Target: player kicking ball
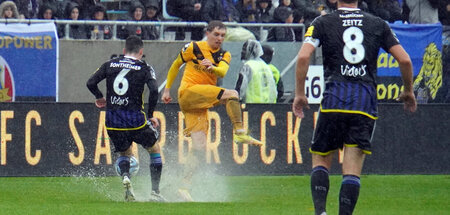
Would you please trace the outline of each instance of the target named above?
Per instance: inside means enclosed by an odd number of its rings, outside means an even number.
[[[158,92],[155,72],[152,67],[142,60],[143,52],[143,42],[138,36],[131,36],[126,39],[124,51],[124,56],[112,59],[104,63],[90,78],[87,83],[87,87],[96,98],[95,103],[98,108],[106,107],[105,125],[109,136],[113,143],[115,148],[115,152],[119,152],[120,156],[116,162],[116,170],[122,178],[122,182],[125,189],[125,201],[135,201],[135,196],[132,187],[130,169],[131,173],[136,172],[137,161],[134,158],[131,149],[131,144],[135,142],[143,147],[148,151],[150,158],[150,169],[152,189],[150,200],[153,201],[163,202],[167,200],[160,193],[159,186],[162,170],[162,163],[159,144],[155,144],[159,136],[159,134],[155,128],[159,126],[158,120],[152,116],[158,99]],[[148,110],[144,113],[143,95],[145,84],[149,89]],[[97,84],[106,78],[107,95],[105,99]]]
[[[191,42],[186,44],[172,64],[167,75],[167,83],[162,97],[162,101],[167,104],[172,100],[170,93],[170,89],[178,73],[181,66],[185,63],[185,70],[178,91],[178,101],[180,108],[184,115],[184,119],[186,127],[183,134],[192,138],[193,147],[188,156],[188,164],[185,168],[184,179],[185,183],[179,190],[180,197],[186,201],[194,201],[189,193],[192,175],[198,168],[199,164],[204,163],[204,157],[209,123],[208,116],[208,109],[221,104],[225,104],[227,113],[233,125],[234,135],[233,142],[241,144],[248,144],[258,146],[263,145],[260,141],[251,137],[243,126],[238,91],[227,89],[217,86],[217,79],[225,76],[229,68],[229,64],[231,60],[231,54],[221,48],[226,32],[226,27],[221,21],[212,21],[207,25],[206,35],[207,41]]]

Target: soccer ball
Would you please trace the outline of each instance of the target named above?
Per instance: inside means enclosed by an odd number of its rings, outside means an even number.
[[[130,168],[129,172],[131,176],[132,176],[136,175],[139,170],[139,163],[137,159],[133,156],[131,156],[130,159]],[[114,165],[114,168],[116,172],[119,176],[121,176],[121,172],[119,166],[120,159],[117,159]]]

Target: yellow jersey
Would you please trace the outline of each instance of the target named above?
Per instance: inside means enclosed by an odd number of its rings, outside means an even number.
[[[209,70],[204,66],[200,65],[201,61],[204,59],[208,59],[212,62],[215,67],[218,67],[220,62],[225,62],[228,66],[231,60],[231,55],[229,52],[222,49],[221,48],[214,50],[208,45],[207,41],[202,41],[198,42],[191,42],[185,45],[185,46],[181,51],[179,55],[184,63],[186,64],[184,74],[180,86],[180,88],[188,87],[196,84],[217,85],[217,75],[213,71]]]

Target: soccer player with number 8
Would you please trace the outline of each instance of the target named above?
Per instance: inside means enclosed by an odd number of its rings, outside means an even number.
[[[376,80],[377,58],[380,47],[392,54],[399,64],[405,90],[399,95],[399,100],[404,102],[404,109],[413,113],[417,108],[412,86],[412,64],[409,57],[388,25],[385,21],[368,13],[363,12],[357,8],[358,0],[338,0],[338,11],[317,18],[313,21],[305,34],[305,39],[298,55],[296,71],[296,93],[293,105],[293,111],[296,117],[304,118],[303,108],[309,108],[307,99],[305,95],[305,81],[311,55],[316,48],[321,45],[323,59],[325,88],[319,111],[319,115],[314,133],[310,150],[312,157],[311,190],[316,215],[326,215],[326,200],[329,188],[329,181],[328,172],[331,167],[333,152],[340,148],[344,148],[344,155],[342,167],[343,178],[339,196],[339,215],[352,214],[359,196],[361,171],[366,154],[371,154],[371,142],[377,116],[377,87]]]

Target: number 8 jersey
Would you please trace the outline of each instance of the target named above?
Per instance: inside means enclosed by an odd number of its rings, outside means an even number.
[[[399,44],[399,42],[387,23],[383,20],[370,14],[354,8],[340,8],[332,13],[318,17],[313,21],[305,34],[305,43],[309,43],[317,47],[321,45],[322,49],[324,71],[325,89],[321,106],[321,112],[341,112],[362,114],[374,119],[377,119],[377,101],[376,82],[377,60],[379,49],[382,48],[387,51],[393,46]]]
[[[105,123],[108,130],[135,130],[144,127],[147,122],[147,118],[152,118],[154,109],[156,105],[158,97],[157,85],[155,72],[152,67],[142,60],[139,60],[128,56],[111,59],[103,64],[91,77],[87,84],[88,88],[95,96],[98,99],[103,97],[103,95],[96,85],[106,77],[107,94],[105,98],[107,102]],[[146,117],[144,110],[143,92],[146,84],[150,90],[150,95],[148,100],[149,106]]]

